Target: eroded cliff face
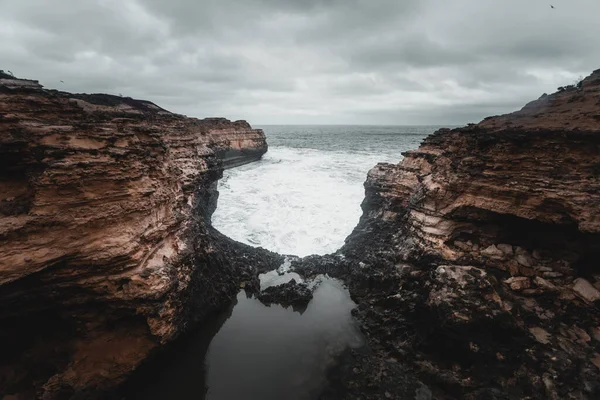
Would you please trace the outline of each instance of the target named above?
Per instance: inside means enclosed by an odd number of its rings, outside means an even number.
[[[372,351],[367,355],[353,354],[342,371],[336,398],[486,398],[592,399],[600,397],[600,314],[597,301],[600,295],[600,82],[600,69],[578,85],[538,99],[513,114],[488,118],[478,124],[452,130],[444,129],[427,138],[417,150],[408,152],[398,165],[380,164],[368,173],[362,220],[337,255],[303,259],[295,268],[306,275],[325,272],[344,278],[359,306],[355,313],[362,323]]]
[[[149,102],[106,95],[78,95],[44,89],[35,81],[0,78],[0,352],[0,395],[15,393],[46,398],[89,398],[115,386],[157,347],[177,337],[190,325],[227,303],[239,289],[241,282],[248,281],[248,287],[255,285],[255,268],[277,266],[279,256],[230,241],[211,229],[209,220],[216,203],[216,184],[224,168],[259,159],[267,150],[264,133],[243,121],[232,122],[216,118],[200,120],[173,114]]]

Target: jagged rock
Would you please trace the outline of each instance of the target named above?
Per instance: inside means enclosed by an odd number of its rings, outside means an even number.
[[[534,337],[535,337],[537,341],[543,344],[548,344],[550,341],[550,335],[547,331],[542,328],[538,327],[533,327],[529,329],[529,330]]]
[[[500,249],[495,245],[490,245],[480,253],[483,254],[481,255],[491,258],[491,259],[502,260],[506,258],[506,256],[505,252]]]
[[[290,281],[280,285],[268,287],[257,295],[258,299],[265,305],[278,304],[284,307],[292,306],[295,311],[304,311],[313,296],[312,290],[304,283],[298,283],[294,278]]]
[[[555,285],[544,279],[538,276],[537,275],[534,279],[534,283],[540,288],[545,290],[554,292],[559,290]]]
[[[511,243],[512,248],[535,249],[554,270],[557,278],[597,273],[600,250],[600,117],[600,69],[575,88],[544,96],[514,113],[489,118],[463,128],[440,130],[426,139],[418,150],[406,152],[400,164],[378,164],[367,176],[361,221],[338,254],[301,259],[292,264],[299,274],[327,273],[345,280],[358,306],[354,312],[367,338],[369,353],[353,353],[332,379],[338,386],[327,398],[381,399],[387,392],[398,398],[414,398],[421,388],[426,397],[475,399],[566,398],[600,398],[597,343],[587,343],[576,330],[567,328],[567,336],[556,334],[557,327],[577,327],[585,331],[600,324],[599,310],[592,304],[575,299],[575,294],[594,302],[599,292],[581,277],[569,291],[563,278],[552,282],[560,289],[555,293],[539,287],[516,293],[502,284],[508,273],[534,277],[540,271],[523,264],[491,243]],[[41,88],[3,86],[0,97],[20,93],[15,102],[0,99],[0,124],[11,128],[0,140],[0,167],[14,166],[9,179],[4,177],[1,208],[7,229],[18,237],[22,233],[47,251],[23,256],[17,245],[9,254],[13,258],[0,269],[7,284],[0,296],[3,313],[17,319],[30,315],[28,323],[8,336],[17,338],[42,317],[59,334],[49,337],[44,347],[61,348],[69,354],[44,360],[60,372],[40,381],[50,394],[65,389],[81,393],[90,381],[72,378],[109,358],[122,357],[128,361],[100,379],[94,390],[107,388],[147,356],[149,349],[174,337],[201,310],[214,309],[217,299],[226,298],[240,286],[235,277],[246,271],[243,281],[252,281],[252,273],[227,255],[230,242],[216,240],[207,225],[214,199],[210,187],[219,176],[218,150],[204,144],[211,139],[196,124],[156,109],[151,103],[108,97],[37,93]],[[69,252],[55,254],[44,228],[66,232],[56,240],[70,242]],[[98,185],[111,177],[127,175],[119,184]],[[64,227],[83,218],[83,227],[72,231]],[[124,185],[133,186],[134,199],[119,189]],[[272,257],[250,251],[266,265]],[[108,139],[123,132],[126,140],[113,143]],[[98,230],[96,235],[81,235],[82,229]],[[123,172],[107,167],[127,163]],[[152,252],[166,237],[175,239]],[[103,348],[89,360],[89,349]],[[13,106],[22,111],[16,117],[9,111]],[[454,243],[477,243],[471,249]],[[75,345],[84,352],[68,353]],[[111,344],[125,344],[127,352]],[[83,184],[73,189],[74,180]]]
[[[591,338],[587,333],[586,331],[582,329],[575,325],[571,328],[580,342],[585,343],[590,342]]]
[[[513,246],[508,244],[498,244],[497,247],[500,250],[506,255],[508,256],[512,256],[514,251],[513,250]]]
[[[247,288],[257,287],[256,269],[275,268],[281,261],[281,256],[235,243],[210,228],[210,217],[216,204],[216,184],[224,167],[259,159],[267,149],[264,133],[243,121],[232,122],[222,118],[194,119],[168,112],[151,102],[101,94],[85,95],[46,90],[34,80],[0,79],[0,336],[0,397],[20,390],[37,391],[42,398],[91,398],[116,386],[159,346],[172,340],[207,315],[226,305],[239,289],[240,281],[250,282]]]
[[[535,262],[532,257],[527,254],[518,254],[515,258],[518,263],[523,266],[527,267],[531,267],[534,263]]]
[[[592,302],[597,301],[600,297],[600,292],[592,285],[586,280],[582,278],[577,278],[574,282],[573,288],[572,288],[575,293],[588,302]]]
[[[597,273],[600,250],[600,116],[600,69],[575,88],[544,96],[512,114],[486,118],[483,122],[456,129],[442,129],[424,140],[419,149],[404,153],[404,159],[398,164],[379,164],[368,173],[360,222],[339,252],[346,255],[342,262],[334,256],[298,261],[297,272],[326,271],[346,281],[358,307],[353,313],[361,323],[370,348],[369,355],[353,361],[361,370],[361,380],[368,388],[347,385],[355,376],[342,374],[337,381],[346,399],[379,399],[401,379],[426,382],[436,398],[495,399],[600,398],[600,377],[589,352],[600,350],[597,342],[586,342],[586,337],[571,329],[573,338],[555,334],[558,326],[577,327],[584,331],[600,326],[600,311],[592,304],[578,300],[567,277],[592,276]],[[507,282],[526,287],[532,280],[536,286],[516,292],[502,283],[511,275],[516,278]],[[400,263],[412,265],[412,272],[403,275],[394,267]],[[596,298],[596,289],[588,283],[583,294],[591,300]],[[385,360],[392,356],[398,359],[398,367],[390,371]],[[481,250],[465,245],[469,242],[480,245]]]
[[[509,285],[511,289],[516,291],[520,291],[531,288],[531,282],[529,278],[525,277],[512,277],[504,281],[505,283]]]

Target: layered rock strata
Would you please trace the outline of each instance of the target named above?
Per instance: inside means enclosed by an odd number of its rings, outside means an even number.
[[[600,69],[576,86],[563,88],[553,95],[545,95],[512,114],[488,118],[478,124],[452,130],[444,129],[427,138],[417,150],[408,152],[398,165],[380,164],[368,173],[362,220],[337,255],[307,258],[295,264],[295,269],[307,276],[325,272],[345,279],[358,306],[355,312],[362,324],[370,346],[369,354],[349,354],[348,364],[337,372],[338,386],[327,398],[364,399],[394,398],[549,399],[592,399],[600,397],[600,196]]]
[[[101,94],[81,95],[45,89],[35,81],[0,78],[0,339],[0,397],[17,393],[23,398],[92,398],[116,386],[155,349],[177,337],[195,322],[228,303],[246,280],[248,288],[257,288],[256,269],[275,269],[281,261],[280,256],[233,242],[211,229],[209,219],[216,205],[216,184],[224,168],[259,159],[267,150],[264,133],[243,121],[232,122],[218,118],[200,120],[171,113],[150,102]]]

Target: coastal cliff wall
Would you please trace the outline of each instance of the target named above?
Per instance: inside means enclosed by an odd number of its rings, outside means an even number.
[[[20,392],[43,398],[91,397],[115,386],[157,347],[173,339],[202,318],[227,303],[245,280],[255,282],[254,267],[278,261],[278,256],[235,243],[212,231],[209,218],[216,205],[216,183],[225,168],[257,160],[268,150],[264,133],[243,122],[214,118],[200,120],[171,113],[150,102],[101,94],[85,95],[46,90],[35,81],[0,78],[0,354],[0,395]]]
[[[435,132],[398,164],[380,164],[368,173],[362,219],[343,247],[334,255],[308,257],[293,262],[293,268],[307,278],[323,272],[344,279],[358,307],[354,312],[368,341],[369,352],[352,352],[331,378],[336,382],[323,398],[332,399],[566,399],[594,399],[600,397],[600,269],[600,70],[578,84],[544,96],[512,114],[488,118],[476,125]],[[17,394],[22,398],[96,398],[113,389],[156,350],[226,303],[242,286],[256,291],[257,272],[276,268],[282,256],[231,241],[210,228],[210,217],[216,205],[215,185],[224,168],[257,159],[267,150],[264,135],[244,122],[219,119],[198,120],[172,114],[149,102],[105,95],[78,95],[44,89],[34,81],[0,79],[0,374],[0,396]]]
[[[360,320],[372,352],[367,355],[354,355],[340,374],[338,399],[411,398],[514,399],[591,399],[600,397],[600,262],[600,69],[578,84],[541,97],[513,114],[487,118],[483,122],[456,129],[443,129],[428,137],[417,150],[407,152],[399,164],[379,164],[369,172],[365,186],[366,193],[360,223],[337,254],[323,257],[309,257],[296,263],[295,269],[306,276],[324,272],[345,279],[358,305],[354,315]]]

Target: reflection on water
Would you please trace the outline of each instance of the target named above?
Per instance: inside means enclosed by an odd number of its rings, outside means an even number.
[[[160,399],[200,399],[221,400],[244,399],[315,399],[326,382],[326,372],[334,363],[336,358],[346,347],[359,347],[363,341],[349,311],[355,306],[344,287],[336,280],[324,278],[314,293],[314,297],[303,315],[275,304],[268,307],[240,292],[234,305],[221,319],[214,321],[161,359],[141,379],[135,394],[127,398]]]

